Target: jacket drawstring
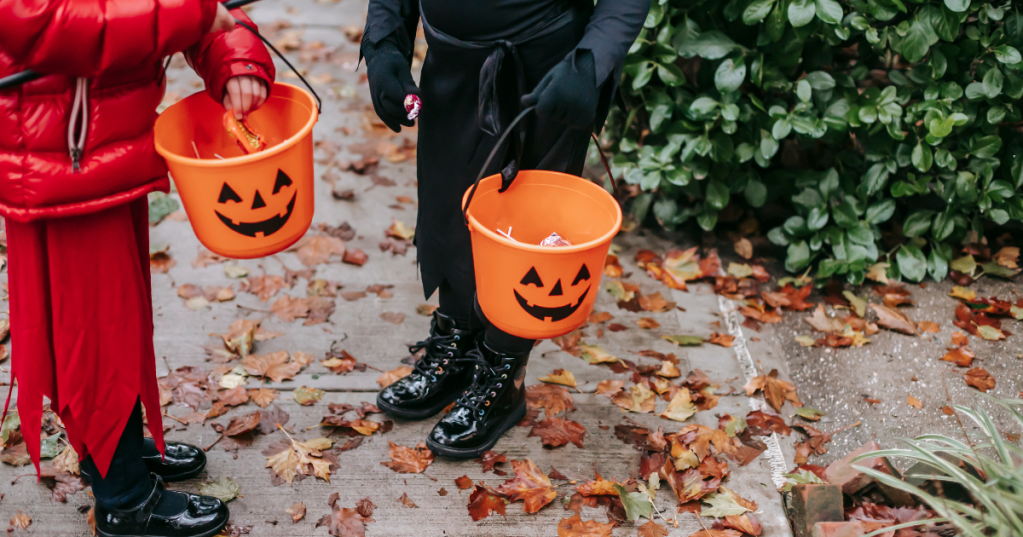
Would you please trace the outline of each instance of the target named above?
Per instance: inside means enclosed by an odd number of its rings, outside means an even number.
[[[88,78],[77,78],[75,94],[68,131],[68,146],[74,172],[80,172],[80,161],[82,157],[88,129]],[[75,140],[76,129],[78,133],[78,139]],[[79,119],[81,123],[79,130]]]

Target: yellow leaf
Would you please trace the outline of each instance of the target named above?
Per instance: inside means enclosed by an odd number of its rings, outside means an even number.
[[[727,271],[728,274],[737,278],[743,278],[751,276],[753,273],[753,269],[747,264],[741,264],[730,262]]]
[[[579,347],[582,352],[581,357],[589,363],[591,364],[604,363],[611,363],[618,362],[619,358],[610,354],[599,346],[595,345],[580,344]]]
[[[557,384],[574,387],[577,387],[577,381],[572,372],[564,369],[556,369],[550,374],[543,377],[538,377],[538,380],[548,383]]]
[[[976,294],[973,290],[963,287],[959,286],[955,286],[950,294],[951,297],[967,301],[975,300]]]
[[[888,284],[887,269],[890,265],[889,263],[881,262],[871,266],[865,276],[868,279],[884,284]]]
[[[686,420],[690,417],[695,414],[697,410],[695,406],[691,401],[690,392],[687,388],[682,388],[673,397],[665,411],[660,414],[660,417],[682,422]]]
[[[1005,334],[1000,329],[987,325],[978,325],[977,330],[977,334],[987,340],[997,341],[1006,338]]]

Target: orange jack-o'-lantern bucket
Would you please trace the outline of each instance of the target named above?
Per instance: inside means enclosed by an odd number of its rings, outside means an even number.
[[[313,127],[318,117],[318,106],[312,95],[301,88],[281,83],[275,83],[269,98],[261,108],[249,115],[247,123],[266,143],[266,149],[247,155],[223,125],[224,109],[204,92],[194,94],[171,106],[159,116],[155,125],[155,143],[157,152],[165,158],[194,232],[200,241],[213,252],[230,258],[252,258],[265,256],[284,250],[304,235],[311,223],[314,210]]]
[[[503,331],[523,338],[544,339],[564,335],[585,323],[601,288],[600,282],[609,248],[622,223],[622,212],[616,199],[600,186],[580,177],[551,171],[520,170],[510,185],[504,185],[501,174],[479,179],[463,196],[463,210],[471,235],[478,302],[487,319]],[[553,232],[568,240],[572,246],[546,247],[539,244]],[[484,170],[516,123],[532,109],[527,109],[507,129],[484,166]]]

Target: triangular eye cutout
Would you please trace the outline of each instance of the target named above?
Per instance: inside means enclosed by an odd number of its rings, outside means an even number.
[[[283,187],[292,185],[292,181],[283,171],[279,170],[277,176],[273,190],[273,194],[278,194]]]
[[[579,272],[573,281],[572,285],[574,286],[584,280],[590,280],[590,274],[585,264],[583,264]]]
[[[549,294],[549,296],[561,296],[563,295],[563,291],[561,283],[561,280],[559,279],[556,284],[555,286]]]
[[[520,282],[520,284],[525,285],[532,284],[540,288],[545,287],[537,272],[535,268],[536,267],[532,267]]]
[[[266,204],[257,189],[251,208],[256,209],[266,207]]]
[[[223,204],[228,201],[241,202],[242,200],[234,190],[226,183],[224,183],[218,199],[218,203]]]

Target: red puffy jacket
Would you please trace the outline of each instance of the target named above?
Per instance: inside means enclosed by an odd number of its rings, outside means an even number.
[[[190,64],[205,81],[207,93],[220,103],[227,80],[236,75],[255,75],[271,86],[276,72],[271,58],[259,39],[241,26],[227,33],[207,34],[216,12],[216,0],[0,0],[0,78],[28,69],[49,75],[12,89],[0,90],[0,215],[21,222],[93,212],[169,188],[165,163],[155,151],[152,131],[163,96],[162,59],[183,50]],[[231,14],[248,23],[252,22],[238,9]]]

